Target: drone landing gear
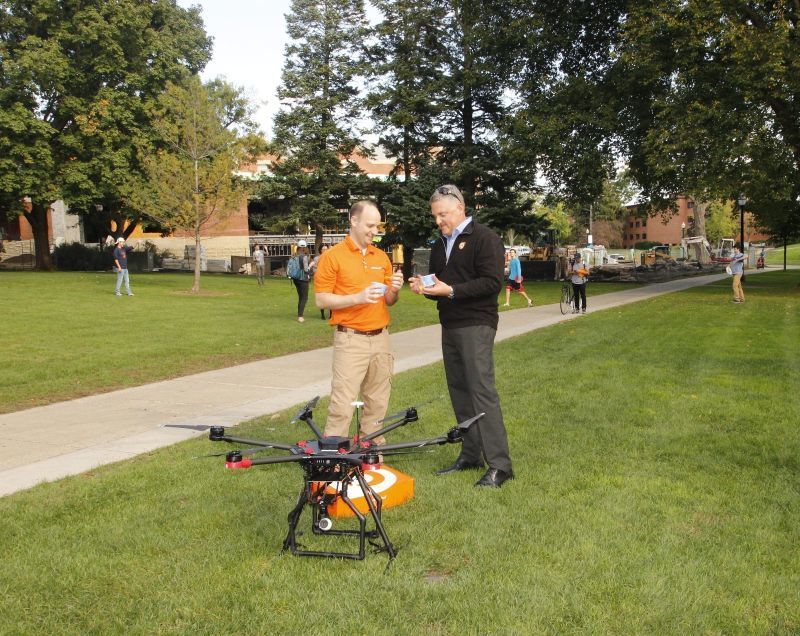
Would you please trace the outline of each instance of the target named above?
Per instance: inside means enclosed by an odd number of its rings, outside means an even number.
[[[283,545],[284,550],[290,549],[295,556],[313,556],[361,560],[365,559],[367,539],[379,551],[387,551],[391,562],[396,556],[396,552],[387,535],[381,520],[382,500],[368,484],[360,466],[347,466],[346,475],[332,476],[328,474],[322,474],[312,466],[306,471],[304,487],[301,491],[296,505],[288,516],[289,530]],[[312,532],[317,535],[346,536],[358,537],[359,543],[358,553],[304,550],[299,548],[296,539],[296,530],[305,506],[311,506]],[[350,509],[358,522],[358,529],[332,529],[332,523],[327,514],[327,505],[333,502],[332,496],[324,491],[329,484],[341,484],[341,490],[335,497],[339,497]],[[367,516],[359,511],[347,495],[347,489],[352,480],[356,481],[362,490],[375,528],[367,531]],[[373,541],[380,538],[382,545]]]

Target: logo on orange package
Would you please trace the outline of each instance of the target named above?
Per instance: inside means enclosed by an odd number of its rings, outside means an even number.
[[[386,466],[364,471],[365,480],[382,502],[382,508],[388,508],[405,503],[413,497],[414,491],[414,481],[412,477]],[[347,485],[347,495],[355,507],[362,513],[369,513],[369,508],[362,490],[357,480],[350,480]],[[334,502],[328,508],[329,515],[333,517],[353,517],[353,513],[344,501],[338,495]],[[338,494],[341,490],[342,483],[336,482],[328,485],[325,490],[327,494]]]

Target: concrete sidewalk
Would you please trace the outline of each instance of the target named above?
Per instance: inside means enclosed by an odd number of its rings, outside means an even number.
[[[0,497],[40,483],[83,472],[100,465],[125,459],[202,434],[188,429],[164,428],[164,424],[200,424],[233,426],[245,420],[279,411],[329,392],[332,348],[325,348],[265,360],[7,414],[0,416]],[[397,373],[441,360],[440,328],[438,324],[391,335]],[[590,313],[725,279],[724,273],[679,280],[590,297]],[[558,303],[502,312],[497,337],[498,341],[567,320],[578,319],[577,315],[561,315]]]

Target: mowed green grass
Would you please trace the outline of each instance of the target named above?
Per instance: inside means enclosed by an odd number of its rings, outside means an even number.
[[[766,260],[766,264],[770,266],[777,266],[782,267],[784,263],[784,250],[782,246],[777,246],[767,252]],[[786,265],[800,265],[800,244],[794,244],[792,245],[788,245],[786,251]]]
[[[591,314],[496,345],[497,377],[517,478],[498,491],[475,490],[476,471],[437,478],[432,472],[455,458],[457,447],[436,447],[432,452],[392,459],[391,465],[415,477],[416,496],[409,504],[384,511],[383,521],[400,554],[387,573],[385,554],[370,555],[362,562],[294,557],[281,551],[288,515],[303,480],[300,468],[286,465],[226,472],[222,458],[192,459],[222,448],[202,438],[0,499],[0,534],[5,545],[0,580],[0,633],[119,634],[311,633],[400,634],[797,634],[800,630],[800,399],[797,381],[800,364],[800,271],[748,276],[745,305],[731,305],[729,281]],[[445,392],[441,363],[396,376],[390,408],[398,409]],[[394,441],[442,434],[454,421],[446,398],[420,408],[420,421],[395,431]],[[292,442],[310,435],[288,412],[241,425],[240,434]],[[319,549],[306,514],[301,524],[305,546]],[[352,544],[330,541],[324,547],[351,550]],[[325,403],[314,414],[324,423]]]
[[[313,305],[313,291],[305,312],[306,323],[296,322],[297,294],[288,279],[267,279],[265,286],[260,288],[253,277],[222,275],[202,275],[200,296],[189,295],[191,276],[183,274],[131,274],[134,297],[114,296],[115,273],[65,273],[1,272],[0,281],[4,317],[0,340],[3,362],[0,366],[0,413],[146,383],[275,356],[332,345],[331,328]],[[393,332],[438,322],[434,303],[406,290],[391,311]],[[536,302],[558,302],[558,283],[528,283]],[[597,294],[627,288],[618,284],[591,285],[590,293]],[[513,296],[517,307],[523,304],[521,296]]]

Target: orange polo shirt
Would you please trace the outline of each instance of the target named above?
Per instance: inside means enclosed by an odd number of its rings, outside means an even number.
[[[392,265],[387,255],[380,249],[370,244],[363,256],[360,248],[347,236],[344,241],[325,251],[319,261],[314,278],[315,292],[332,293],[339,295],[347,295],[359,293],[374,282],[381,282],[391,287]],[[340,325],[361,331],[369,331],[384,328],[389,324],[390,318],[385,299],[381,298],[378,303],[355,305],[344,309],[332,310],[329,325]]]

